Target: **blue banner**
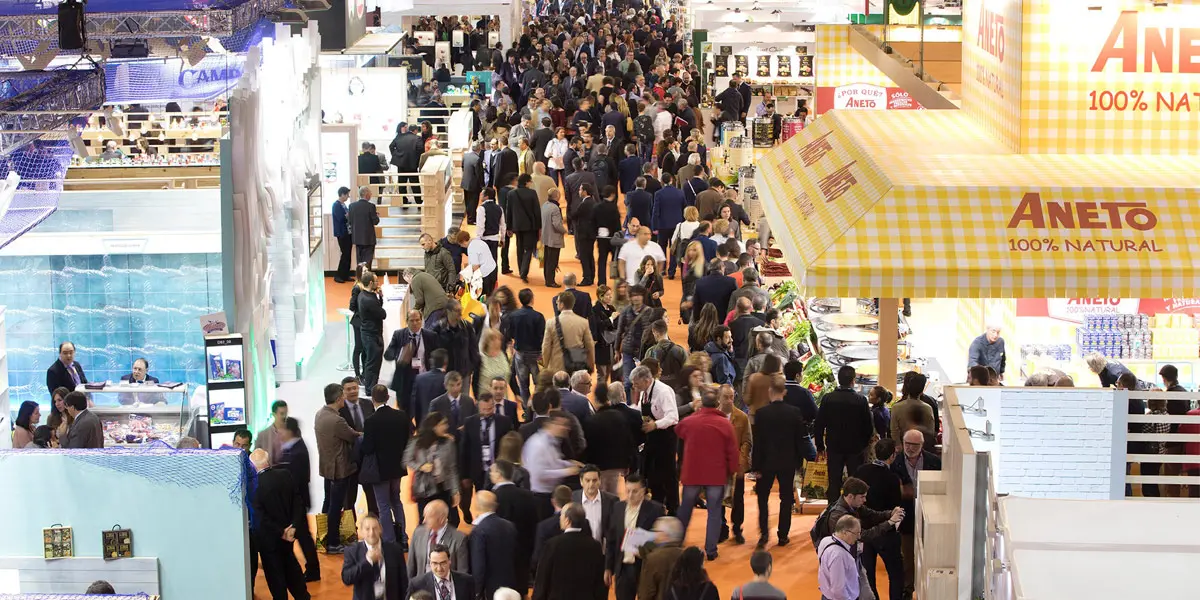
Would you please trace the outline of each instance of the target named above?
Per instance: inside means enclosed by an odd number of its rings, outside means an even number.
[[[230,89],[236,86],[244,71],[245,56],[238,54],[210,54],[194,66],[181,59],[157,59],[110,62],[105,65],[107,89],[107,104],[160,103],[172,101],[197,101],[210,100],[226,95]]]

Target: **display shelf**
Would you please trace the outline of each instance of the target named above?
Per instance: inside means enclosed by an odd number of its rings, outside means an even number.
[[[87,393],[94,403],[89,410],[100,418],[104,434],[105,447],[136,447],[155,441],[162,441],[173,446],[178,444],[179,438],[193,434],[192,429],[195,415],[203,406],[192,401],[189,388],[186,384],[173,388],[154,385],[110,384],[101,389],[89,389],[84,385],[77,386],[76,391]]]

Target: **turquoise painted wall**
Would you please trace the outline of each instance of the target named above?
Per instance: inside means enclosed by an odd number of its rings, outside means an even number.
[[[5,493],[0,493],[0,514],[6,515],[0,556],[23,557],[42,556],[42,529],[57,523],[73,528],[75,556],[98,558],[101,554],[101,532],[118,524],[133,531],[134,556],[158,558],[161,594],[167,600],[249,600],[248,547],[242,480],[242,457],[240,451],[124,451],[111,449],[104,451],[0,451],[0,481],[7,483]]]

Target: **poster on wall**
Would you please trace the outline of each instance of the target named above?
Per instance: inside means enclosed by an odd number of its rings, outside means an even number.
[[[435,43],[435,65],[445,65],[448,67],[452,67],[451,56],[451,43],[447,41],[440,41]]]
[[[792,57],[789,55],[779,55],[777,58],[777,76],[781,78],[792,77]]]
[[[814,57],[811,55],[802,55],[798,57],[799,62],[798,71],[800,77],[813,77],[813,69]]]
[[[864,83],[858,83],[836,87],[818,87],[816,96],[817,114],[823,114],[831,110],[911,110],[923,108],[902,88],[878,86]]]
[[[716,55],[714,58],[714,75],[717,77],[725,77],[729,76],[728,68],[729,56],[725,55]]]
[[[749,57],[745,55],[737,55],[735,58],[735,70],[736,72],[744,75],[749,74]]]
[[[416,45],[419,47],[429,47],[434,45],[435,39],[435,31],[415,31],[414,35],[416,39]]]
[[[246,403],[246,370],[244,342],[241,334],[205,336],[206,386],[207,404],[211,434],[230,432],[247,424]]]
[[[462,48],[464,45],[464,32],[461,30],[452,30],[452,43],[453,47],[458,48]]]
[[[728,56],[732,55],[732,46],[727,45],[723,45],[719,47],[720,49],[720,54],[724,56]]]
[[[765,78],[771,76],[771,55],[761,55],[757,57],[757,68],[756,73],[757,77],[761,77]]]
[[[489,47],[495,47],[500,41],[499,31],[488,31],[488,43]]]

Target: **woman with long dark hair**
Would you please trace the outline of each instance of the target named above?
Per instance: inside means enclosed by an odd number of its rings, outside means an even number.
[[[705,556],[699,548],[692,546],[684,549],[680,555],[672,571],[664,600],[720,600],[719,592],[714,584],[710,579],[704,566]]]
[[[454,437],[450,432],[448,418],[437,412],[431,412],[422,422],[415,437],[409,443],[404,454],[404,462],[414,473],[412,481],[412,497],[417,500],[419,514],[424,514],[424,507],[434,500],[442,500],[453,509],[459,501],[459,479]],[[451,527],[457,527],[459,522],[458,511],[451,509],[449,520]]]
[[[40,408],[36,402],[27,400],[23,402],[19,408],[11,438],[12,448],[17,449],[25,448],[34,438],[34,431],[41,419]]]
[[[612,372],[613,349],[616,343],[616,328],[612,318],[616,311],[614,304],[614,291],[606,285],[602,284],[597,288],[597,297],[590,316],[590,325],[592,336],[595,342],[595,362],[597,382],[608,382]]]
[[[62,438],[66,433],[73,419],[70,416],[65,407],[65,397],[71,391],[65,387],[59,387],[54,390],[52,395],[51,412],[47,424],[53,429],[55,439]]]
[[[701,310],[700,317],[689,325],[688,336],[688,342],[689,350],[693,352],[703,350],[705,345],[712,339],[713,332],[717,326],[721,325],[720,315],[715,305],[709,303]]]

